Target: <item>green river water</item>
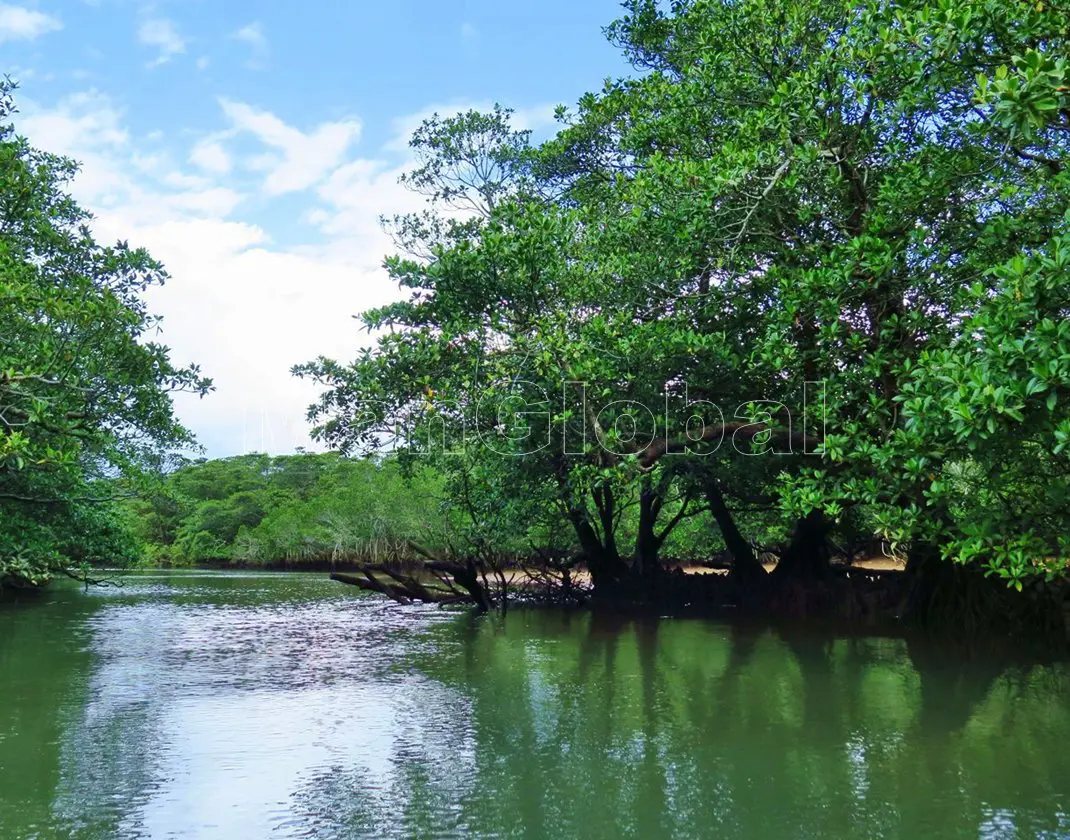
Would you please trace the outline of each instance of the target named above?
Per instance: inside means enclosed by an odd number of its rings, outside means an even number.
[[[614,838],[977,838],[1070,837],[1070,667],[1018,665],[989,655],[969,658],[903,638],[835,638],[812,633],[743,629],[695,619],[633,620],[545,610],[514,610],[504,618],[394,605],[315,575],[186,572],[134,574],[121,589],[89,590],[60,585],[45,595],[0,606],[0,838],[394,838],[423,837]]]

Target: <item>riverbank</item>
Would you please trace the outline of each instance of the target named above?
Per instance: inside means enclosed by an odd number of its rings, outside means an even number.
[[[513,570],[485,575],[464,567],[438,564],[438,574],[413,575],[382,567],[331,573],[335,580],[386,596],[404,605],[416,602],[451,604],[470,603],[482,611],[508,608],[511,602],[578,606],[605,613],[711,617],[727,621],[796,622],[868,632],[903,629],[962,642],[1011,648],[1025,647],[1056,652],[1070,650],[1070,586],[1064,581],[1032,580],[1019,592],[972,569],[942,563],[910,572],[890,558],[869,558],[855,564],[833,564],[822,578],[805,580],[777,574],[773,563],[758,577],[741,579],[721,569],[683,568],[627,579],[613,586],[593,587],[589,571],[558,572]]]
[[[1036,581],[1018,593],[998,581],[959,567],[940,565],[937,579],[909,575],[897,559],[879,556],[832,564],[829,575],[820,580],[800,581],[776,575],[776,563],[765,563],[760,579],[736,580],[726,568],[686,564],[643,578],[632,579],[615,588],[596,589],[587,568],[555,569],[533,566],[506,569],[499,574],[471,571],[457,564],[439,564],[438,574],[427,570],[434,564],[410,563],[392,566],[322,561],[258,565],[209,560],[175,570],[260,573],[311,572],[385,596],[407,606],[421,601],[446,605],[473,604],[484,611],[505,609],[521,604],[557,605],[623,615],[666,615],[714,618],[729,622],[794,622],[852,632],[900,632],[908,630],[970,643],[1026,647],[1057,651],[1070,649],[1070,589],[1065,583]],[[468,587],[457,583],[471,574]]]

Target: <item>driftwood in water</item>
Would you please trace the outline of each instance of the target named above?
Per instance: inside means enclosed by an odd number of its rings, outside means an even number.
[[[436,584],[420,580],[416,575],[400,573],[384,565],[368,565],[353,573],[331,573],[331,579],[386,596],[401,604],[410,604],[414,601],[443,604],[471,602],[482,611],[490,610],[491,602],[486,589],[479,580],[479,572],[474,562],[470,559],[465,563],[453,563],[440,560],[426,549],[414,543],[409,543],[412,550],[428,559],[422,568],[436,579]]]
[[[468,602],[472,600],[468,593],[453,587],[445,588],[440,586],[426,585],[412,576],[400,574],[386,567],[377,565],[363,568],[357,572],[352,573],[334,572],[329,576],[333,580],[355,586],[369,592],[385,595],[399,604],[408,605],[415,602],[446,604]]]
[[[474,561],[470,557],[464,564],[444,562],[429,551],[416,543],[410,541],[409,545],[412,550],[429,560],[425,565],[426,569],[434,574],[450,588],[454,588],[454,583],[460,585],[467,593],[480,611],[488,611],[492,605],[486,587],[480,582],[478,570]]]

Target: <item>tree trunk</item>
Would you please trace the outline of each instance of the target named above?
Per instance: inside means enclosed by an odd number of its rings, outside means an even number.
[[[640,505],[636,547],[636,559],[640,575],[645,578],[655,575],[660,570],[659,555],[662,540],[657,536],[655,528],[660,506],[658,496],[648,481],[644,481],[640,491]]]
[[[479,573],[473,558],[468,558],[464,564],[443,562],[430,552],[415,542],[409,541],[409,546],[430,561],[426,565],[427,569],[451,576],[455,583],[467,591],[480,612],[487,612],[492,605],[489,593],[479,580]]]
[[[814,510],[797,522],[788,548],[781,557],[773,574],[776,579],[806,582],[828,579],[832,574],[831,563],[831,549],[828,540],[832,525],[821,510]]]
[[[986,587],[983,575],[973,569],[942,559],[939,547],[928,541],[918,540],[911,543],[908,553],[905,575],[907,583],[906,594],[899,613],[904,623],[932,630],[950,629],[970,633],[977,631],[991,610],[984,610],[991,587]]]
[[[457,584],[467,591],[480,612],[488,612],[492,605],[488,593],[480,581],[477,567],[472,559],[468,559],[464,565],[452,563],[430,563],[426,566],[433,571],[439,571],[450,575]]]
[[[613,542],[609,546],[605,546],[583,511],[572,508],[569,512],[569,518],[576,532],[593,585],[596,591],[600,589],[604,591],[618,588],[624,577],[625,571],[623,562],[617,553]]]
[[[727,548],[733,559],[730,575],[737,580],[748,582],[763,579],[766,573],[749,543],[740,532],[716,482],[711,479],[705,482],[704,489],[711,513],[718,525]]]
[[[602,531],[602,538],[603,550],[608,557],[620,558],[615,538],[615,519],[616,513],[615,496],[611,488],[606,485],[601,488],[595,489],[592,493],[598,513]]]

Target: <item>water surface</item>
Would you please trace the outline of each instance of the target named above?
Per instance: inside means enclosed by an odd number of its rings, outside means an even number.
[[[901,639],[853,639],[740,628],[691,619],[638,621],[550,611],[513,611],[504,619],[393,605],[314,574],[151,573],[129,577],[123,589],[82,590],[62,584],[43,597],[0,606],[0,838],[388,838],[427,837],[620,838],[1070,838],[1070,667],[1023,666],[990,656],[971,659]]]

